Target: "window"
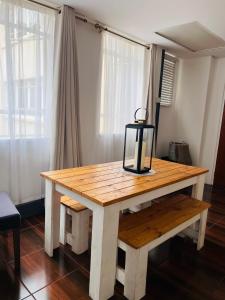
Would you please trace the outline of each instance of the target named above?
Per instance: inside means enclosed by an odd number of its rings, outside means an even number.
[[[166,106],[171,105],[172,102],[174,97],[175,76],[176,72],[176,58],[173,56],[166,53],[165,56],[164,62],[163,73],[161,89],[161,100],[160,104]]]
[[[128,123],[133,122],[134,111],[139,107],[143,106],[144,102],[143,96],[144,84],[144,67],[145,51],[144,47],[137,45],[133,43],[117,37],[107,32],[103,32],[102,43],[102,67],[101,88],[100,121],[99,130],[100,134],[113,134],[115,135],[124,134],[125,125]]]
[[[37,138],[49,136],[49,110],[51,106],[52,71],[52,67],[54,28],[54,15],[48,14],[39,10],[31,9],[29,5],[22,2],[0,0],[0,7],[1,11],[0,16],[0,138]]]
[[[1,164],[0,173],[0,189],[8,192],[16,204],[33,200],[39,199],[43,197],[44,188],[39,175],[41,171],[49,169],[50,153],[51,123],[53,67],[55,14],[52,10],[46,9],[23,0],[0,0],[0,160]]]

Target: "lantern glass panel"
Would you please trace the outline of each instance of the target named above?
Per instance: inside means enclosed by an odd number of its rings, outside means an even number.
[[[142,149],[143,147],[142,154],[142,159],[143,161],[142,166],[144,166],[140,169],[148,168],[150,171],[151,167],[152,149],[153,146],[154,130],[153,128],[144,128],[143,131],[143,144]],[[143,151],[144,149],[144,153]]]
[[[135,148],[136,142],[137,130],[133,128],[127,128],[126,131],[126,143],[125,154],[124,163],[124,167],[131,169],[135,169]]]
[[[126,142],[124,160],[124,168],[132,172],[139,173],[143,173],[148,172],[151,168],[151,160],[154,129],[151,125],[134,125],[130,127],[126,127]]]

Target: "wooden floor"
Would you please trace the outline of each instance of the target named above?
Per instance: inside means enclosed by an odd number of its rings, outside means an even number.
[[[190,240],[183,240],[177,237],[170,241],[165,243],[151,253],[151,259],[149,263],[147,283],[147,296],[142,299],[155,300],[191,300],[225,300],[225,192],[221,191],[211,192],[209,189],[205,194],[205,199],[211,201],[212,207],[210,208],[207,229],[207,235],[204,249],[199,252],[196,251],[194,246]],[[4,300],[25,299],[30,300],[34,299],[43,300],[47,299],[60,300],[82,300],[89,299],[88,293],[90,254],[89,252],[79,256],[72,253],[69,246],[63,247],[56,251],[53,258],[49,258],[44,252],[43,248],[44,226],[44,216],[39,216],[24,220],[21,232],[22,271],[20,277],[14,276],[13,269],[12,237],[10,233],[8,236],[1,235],[0,242],[0,299]],[[117,283],[115,296],[110,299],[125,299],[122,295],[122,286]],[[123,253],[120,251],[119,256],[121,263],[123,263]]]

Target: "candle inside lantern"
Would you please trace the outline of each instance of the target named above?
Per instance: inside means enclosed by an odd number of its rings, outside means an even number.
[[[145,163],[146,147],[146,143],[144,140],[142,143],[141,161],[141,164],[140,167],[142,171],[144,168]],[[139,145],[138,140],[135,144],[135,148],[134,163],[134,168],[137,169],[138,159],[138,151]]]

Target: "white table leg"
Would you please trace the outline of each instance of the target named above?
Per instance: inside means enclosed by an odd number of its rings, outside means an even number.
[[[192,188],[192,197],[199,200],[202,200],[204,191],[205,178],[205,174],[203,174],[198,176],[197,182]],[[195,235],[198,233],[199,229],[199,223],[200,223],[199,221],[195,223],[191,226],[193,228],[191,229],[195,232],[194,236]],[[195,238],[194,237],[193,241],[196,242]]]
[[[45,189],[46,187],[45,194],[45,251],[49,256],[53,256],[53,250],[58,247],[59,247],[59,238],[60,216],[60,194],[55,191],[55,186],[53,182],[46,179],[45,184]]]
[[[203,196],[205,180],[205,174],[201,174],[203,175],[198,176],[197,182],[194,186],[193,184],[192,193],[192,197],[199,200],[202,200]]]
[[[97,207],[93,212],[92,240],[91,255],[91,263],[90,278],[89,293],[90,297],[94,300],[105,300],[110,298],[114,293],[114,289],[116,273],[116,269],[118,236],[119,216],[119,210],[116,209],[114,205],[113,206]]]

